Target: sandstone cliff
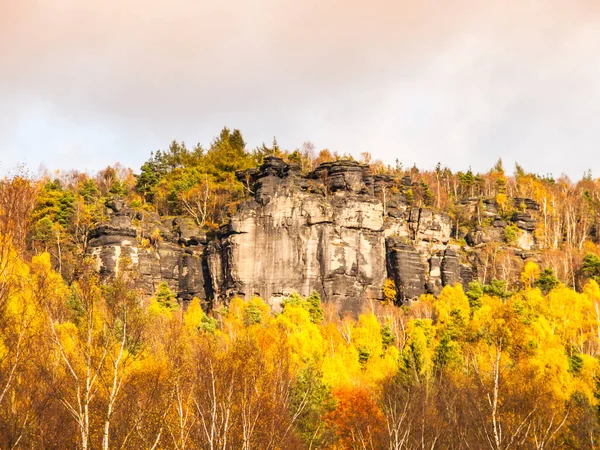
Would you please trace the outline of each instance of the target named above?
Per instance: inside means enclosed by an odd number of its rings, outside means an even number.
[[[236,296],[260,296],[276,310],[282,298],[294,291],[306,296],[316,289],[325,300],[335,303],[340,314],[359,312],[366,301],[382,299],[382,285],[387,277],[393,279],[398,289],[398,301],[411,300],[426,292],[438,293],[445,284],[469,283],[477,273],[477,259],[472,250],[486,241],[501,241],[505,224],[497,215],[494,202],[488,202],[485,213],[493,220],[492,226],[470,230],[462,247],[450,239],[458,234],[448,215],[425,208],[410,207],[394,180],[388,177],[372,175],[369,167],[352,161],[341,161],[323,164],[308,176],[300,175],[298,168],[275,157],[268,157],[260,168],[240,173],[239,178],[245,182],[250,194],[219,232],[203,233],[184,218],[161,218],[157,214],[134,212],[117,199],[108,204],[112,220],[95,228],[90,237],[89,247],[101,274],[111,276],[121,270],[132,270],[138,274],[138,286],[144,294],[151,295],[159,282],[166,281],[183,302],[197,296],[210,306]],[[530,251],[535,244],[531,233],[536,226],[532,213],[536,205],[529,203],[524,211],[514,218],[514,224],[522,230],[514,251]],[[401,181],[410,186],[409,178]],[[473,207],[467,201],[465,208]]]

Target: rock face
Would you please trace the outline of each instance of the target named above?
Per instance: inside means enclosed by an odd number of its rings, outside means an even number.
[[[117,199],[107,205],[110,217],[110,223],[101,225],[91,232],[88,244],[89,253],[96,258],[96,267],[101,275],[107,277],[113,276],[123,270],[133,269],[137,277],[137,285],[143,294],[150,295],[154,293],[159,283],[166,282],[179,296],[182,300],[189,300],[195,296],[204,299],[209,296],[205,289],[204,270],[204,256],[206,245],[206,237],[198,233],[194,236],[189,228],[181,219],[161,220],[155,213],[144,218],[125,206],[123,200]]]
[[[139,265],[138,249],[136,237],[137,233],[136,229],[132,227],[132,218],[134,214],[124,203],[120,198],[107,203],[107,207],[111,214],[111,219],[110,223],[101,225],[90,232],[88,244],[91,253],[96,259],[96,265],[97,269],[101,275],[109,276],[118,272],[121,265],[126,264]]]
[[[252,180],[255,198],[243,204],[224,229],[209,245],[208,260],[215,297],[227,298],[235,295],[250,296],[259,295],[275,309],[279,307],[281,298],[295,291],[307,296],[316,289],[324,298],[337,303],[340,313],[359,311],[365,298],[381,298],[381,288],[386,278],[385,245],[383,206],[369,192],[362,167],[356,163],[322,165],[309,180],[301,178],[294,167],[286,166],[280,159],[269,158]]]
[[[431,209],[411,207],[389,177],[372,175],[368,167],[353,161],[324,163],[308,176],[300,176],[298,167],[275,157],[267,157],[262,167],[237,174],[252,193],[222,229],[208,235],[201,232],[186,218],[160,218],[157,214],[135,213],[118,199],[109,204],[111,222],[98,226],[90,236],[89,247],[102,276],[113,276],[121,270],[133,269],[138,275],[138,286],[144,294],[151,295],[161,281],[167,282],[183,302],[197,296],[209,306],[237,297],[261,296],[275,311],[280,307],[281,299],[295,291],[305,296],[316,290],[326,300],[335,304],[340,314],[360,312],[365,301],[381,299],[384,280],[391,277],[396,283],[399,301],[409,301],[426,292],[438,293],[445,284],[466,283],[474,279],[475,267],[461,256],[460,248],[450,243],[453,227],[449,216]],[[472,230],[467,237],[472,246],[488,239],[499,238],[506,224],[498,218],[494,200],[485,205],[487,213],[495,222],[487,231]],[[515,217],[515,223],[525,233],[536,227],[533,217],[526,211]],[[403,177],[400,186],[411,187],[410,177]],[[520,199],[528,208],[533,206]]]
[[[388,241],[388,251],[387,256],[389,272],[393,275],[395,284],[399,293],[400,299],[402,301],[417,297],[426,290],[426,266],[414,247],[400,239],[390,238]],[[439,272],[439,263],[437,269]]]

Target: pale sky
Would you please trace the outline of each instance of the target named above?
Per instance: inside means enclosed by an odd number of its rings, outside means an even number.
[[[579,178],[588,168],[600,177],[600,3],[596,0],[436,0],[337,0],[0,0],[0,173],[22,162],[35,172],[42,163],[49,169],[97,170],[117,161],[136,170],[153,150],[167,147],[172,139],[207,145],[224,125],[241,130],[250,149],[276,136],[281,147],[292,149],[309,140],[320,148],[356,155],[367,151],[391,164],[397,157],[406,166],[433,167],[439,161],[453,169],[488,170],[500,156],[511,173],[516,160],[529,171]]]

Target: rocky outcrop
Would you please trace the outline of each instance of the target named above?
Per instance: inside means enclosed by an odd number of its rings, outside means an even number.
[[[529,212],[519,212],[514,214],[513,221],[517,227],[523,230],[531,232],[535,230],[536,226],[536,221]]]
[[[126,207],[121,199],[115,199],[107,204],[110,222],[103,224],[92,230],[88,244],[89,252],[96,260],[96,267],[101,276],[110,277],[122,271],[131,271],[135,274],[137,286],[143,294],[150,295],[154,293],[159,283],[166,282],[179,296],[182,300],[189,300],[195,296],[203,299],[209,296],[205,288],[203,257],[206,245],[206,237],[198,233],[195,237],[182,219],[162,219],[156,214],[137,213]]]
[[[444,253],[441,265],[441,277],[443,285],[453,285],[457,283],[467,286],[474,278],[473,268],[470,264],[462,263],[460,259],[459,249],[455,246],[448,246]]]
[[[96,267],[99,273],[103,276],[109,276],[119,272],[120,266],[125,265],[139,266],[137,241],[136,239],[137,233],[136,229],[132,226],[133,211],[125,206],[124,201],[120,199],[114,199],[106,205],[111,218],[110,223],[102,224],[91,231],[88,237],[88,247],[90,252],[96,259]]]
[[[535,200],[528,198],[519,197],[515,197],[514,199],[513,197],[513,203],[515,207],[524,210],[534,211],[538,211],[540,210],[540,206]]]
[[[298,167],[275,157],[267,157],[262,167],[237,173],[250,194],[218,232],[202,233],[186,218],[162,218],[154,213],[136,213],[117,200],[109,204],[110,221],[97,227],[91,234],[89,243],[90,253],[96,257],[99,272],[104,276],[113,276],[123,270],[133,269],[138,275],[138,285],[143,293],[151,296],[159,282],[167,282],[183,302],[197,296],[209,305],[238,296],[246,297],[261,296],[275,310],[280,307],[281,299],[294,291],[306,296],[316,290],[326,300],[336,305],[339,314],[360,312],[366,300],[381,299],[384,280],[391,277],[396,283],[399,301],[411,300],[426,292],[438,293],[444,285],[458,283],[468,284],[475,276],[476,266],[450,238],[455,230],[448,215],[427,208],[410,207],[402,192],[412,186],[410,176],[398,181],[388,176],[372,174],[369,167],[353,161],[339,161],[323,164],[307,176],[301,176]],[[468,244],[474,247],[491,240],[501,240],[508,222],[500,218],[495,200],[465,202],[464,208],[475,211],[482,208],[490,226],[475,228],[467,234]],[[514,216],[514,223],[529,237],[536,221],[530,210],[526,210]],[[528,209],[533,205],[521,199]]]
[[[426,291],[426,266],[423,262],[421,257],[413,246],[399,238],[390,238],[387,242],[387,252],[388,270],[392,274],[398,293],[398,300],[404,301],[416,298]]]
[[[386,278],[384,222],[382,204],[368,192],[370,180],[365,180],[362,166],[352,163],[322,165],[307,179],[298,176],[296,169],[288,166],[277,158],[268,158],[258,174],[254,174],[251,185],[256,197],[240,206],[238,211],[209,245],[207,258],[212,280],[212,288],[216,298],[227,298],[237,295],[248,297],[259,295],[275,309],[279,307],[281,298],[295,291],[305,296],[316,290],[326,299],[337,304],[340,313],[360,311],[363,301],[368,298],[381,298],[381,286]]]

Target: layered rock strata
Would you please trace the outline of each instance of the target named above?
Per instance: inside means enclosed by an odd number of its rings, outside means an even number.
[[[138,286],[144,294],[151,296],[159,282],[167,282],[183,302],[197,296],[209,306],[236,296],[246,297],[260,296],[277,311],[282,298],[293,292],[307,295],[316,290],[324,300],[335,303],[339,314],[360,312],[366,301],[382,299],[382,287],[386,278],[394,279],[397,287],[399,301],[411,300],[426,292],[438,293],[445,284],[469,283],[475,277],[476,265],[466,259],[459,246],[451,243],[451,235],[456,234],[449,216],[431,209],[410,207],[401,192],[411,186],[410,177],[404,177],[399,183],[387,176],[374,176],[368,167],[353,161],[340,161],[322,164],[308,176],[300,175],[298,167],[275,157],[267,157],[262,167],[237,174],[251,193],[222,229],[207,235],[199,231],[187,218],[160,218],[157,214],[134,212],[117,199],[108,204],[111,220],[92,231],[89,243],[90,252],[96,259],[99,272],[104,276],[113,276],[121,270],[133,269],[138,277]],[[485,230],[472,230],[466,238],[474,246],[488,239],[498,239],[506,224],[498,217],[495,202],[489,201],[484,206],[494,225]],[[514,217],[514,224],[527,235],[536,226],[527,199],[520,200],[528,209]]]

